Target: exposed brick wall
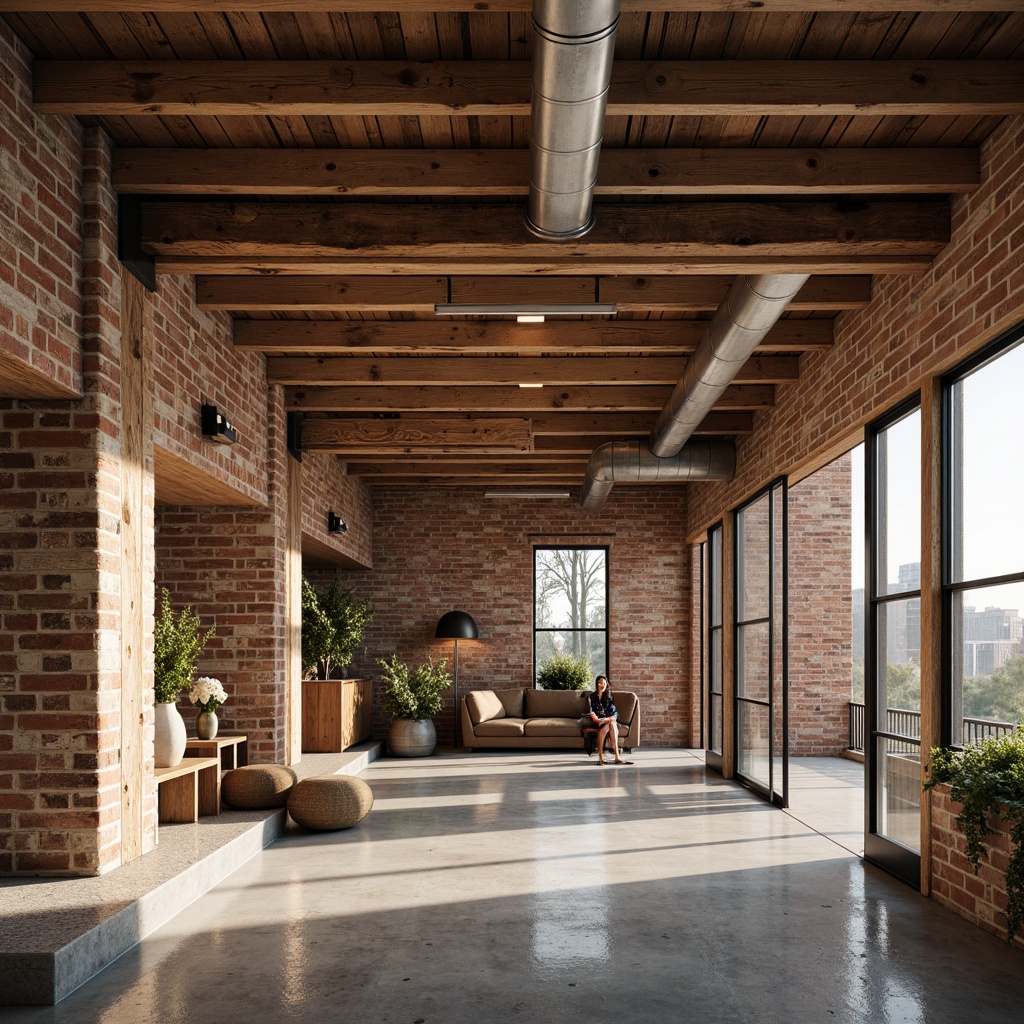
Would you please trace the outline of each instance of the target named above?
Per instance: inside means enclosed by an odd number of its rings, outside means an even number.
[[[311,548],[314,556],[310,566],[320,559],[352,566],[372,567],[372,529],[373,507],[370,491],[361,479],[347,475],[344,465],[336,456],[305,453],[302,460],[303,500],[302,526],[304,551]],[[332,510],[348,524],[348,531],[343,534],[328,534],[326,519],[328,510]]]
[[[409,661],[452,656],[452,642],[433,639],[436,622],[446,611],[459,607],[473,615],[482,633],[479,642],[460,642],[460,693],[473,688],[530,686],[532,682],[533,545],[538,544],[608,544],[610,548],[610,678],[613,685],[640,693],[645,746],[678,746],[688,743],[692,726],[689,694],[684,684],[689,647],[691,554],[685,543],[685,502],[680,489],[617,488],[598,517],[585,512],[576,500],[511,502],[485,499],[481,491],[453,489],[382,489],[374,491],[373,571],[342,571],[342,583],[373,599],[377,613],[365,636],[365,650],[350,669],[354,675],[381,676],[376,660],[394,653]],[[453,732],[452,692],[448,690],[446,710],[435,720],[441,743],[451,743]],[[383,736],[389,720],[377,707],[374,731]]]
[[[202,472],[227,484],[258,505],[266,501],[268,439],[265,358],[262,354],[236,351],[232,343],[232,318],[226,313],[197,310],[192,277],[161,276],[152,302],[153,314],[155,443]],[[204,403],[215,404],[238,429],[238,443],[229,446],[205,441],[199,431],[200,406]]]
[[[156,511],[156,586],[169,589],[175,609],[188,604],[201,616],[204,628],[215,623],[217,632],[198,664],[199,673],[219,677],[230,697],[218,713],[224,730],[247,733],[251,761],[282,762],[285,756],[286,675],[285,652],[285,574],[287,498],[287,455],[285,445],[285,415],[281,388],[270,388],[265,415],[269,424],[265,507],[158,507]],[[183,693],[179,705],[190,729],[196,714]]]
[[[109,144],[97,129],[86,133],[83,170],[83,398],[79,401],[0,402],[0,455],[4,468],[0,473],[0,611],[0,689],[3,693],[3,713],[0,717],[0,871],[98,874],[119,863],[120,554],[119,389],[119,272],[115,252],[116,199],[109,187]],[[154,805],[144,807],[152,844]]]
[[[996,832],[986,837],[983,856],[976,874],[966,855],[966,842],[954,822],[962,806],[951,800],[948,785],[939,785],[931,791],[932,837],[932,898],[987,931],[1005,940],[1007,935],[1005,873],[1010,853],[1009,825],[1002,821],[989,822]],[[1017,949],[1024,949],[1024,936],[1019,931],[1012,943]]]
[[[730,482],[689,486],[690,528],[699,532],[775,477],[813,456],[830,442],[886,411],[927,379],[941,373],[1022,318],[1024,310],[1024,117],[1008,118],[982,146],[982,185],[973,193],[952,200],[952,241],[923,276],[880,276],[875,278],[872,303],[866,310],[846,312],[837,319],[835,344],[831,351],[801,355],[799,381],[778,389],[776,407],[757,413],[754,432],[738,442],[737,478]]]
[[[0,392],[23,397],[78,394],[81,390],[81,342],[82,130],[76,119],[38,115],[32,108],[31,55],[6,23],[0,23],[0,382],[20,383],[18,390],[0,388]]]
[[[790,488],[788,517],[789,533],[789,751],[792,756],[839,756],[848,746],[848,705],[851,694],[852,659],[851,528],[850,456],[845,455]]]

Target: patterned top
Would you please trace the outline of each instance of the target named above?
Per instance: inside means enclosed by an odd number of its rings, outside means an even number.
[[[589,700],[590,712],[600,718],[606,718],[617,717],[617,711],[612,699],[610,692],[606,690],[603,699],[598,697],[596,692],[589,693]]]

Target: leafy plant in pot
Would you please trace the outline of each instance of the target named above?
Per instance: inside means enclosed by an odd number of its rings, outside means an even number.
[[[161,592],[160,605],[155,619],[154,638],[154,692],[155,706],[154,761],[156,767],[172,767],[179,764],[184,754],[186,735],[184,721],[175,705],[181,691],[191,686],[199,656],[208,642],[215,634],[214,626],[202,634],[200,618],[186,605],[177,616],[172,609],[169,592],[165,587]]]
[[[435,663],[432,657],[412,669],[394,653],[389,662],[379,658],[378,663],[383,667],[384,687],[380,696],[380,704],[394,719],[388,731],[388,744],[390,752],[397,756],[430,756],[436,747],[437,737],[432,718],[443,709],[444,703],[441,693],[452,683],[445,659]]]
[[[372,619],[374,613],[369,599],[356,600],[352,590],[342,587],[337,576],[323,588],[316,588],[308,578],[302,577],[302,628],[301,651],[303,673],[306,678],[329,679],[332,671],[345,668],[350,664],[361,642],[364,628]]]
[[[572,690],[581,691],[587,689],[592,681],[592,671],[590,663],[584,658],[568,654],[555,653],[538,669],[537,682],[539,687],[546,690]]]
[[[928,790],[939,784],[949,784],[951,801],[960,803],[962,808],[956,819],[956,825],[965,837],[967,858],[977,874],[984,851],[985,837],[994,833],[992,823],[1000,817],[1008,830],[1009,854],[1005,875],[1007,942],[1011,943],[1024,923],[1024,727],[1018,727],[1012,733],[986,740],[980,745],[957,750],[934,748],[930,751],[929,778],[923,786]]]

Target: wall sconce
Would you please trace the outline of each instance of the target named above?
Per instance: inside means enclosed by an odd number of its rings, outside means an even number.
[[[327,527],[329,533],[339,533],[343,534],[347,532],[348,528],[347,523],[339,516],[334,513],[333,510],[329,510],[327,516]]]
[[[201,434],[210,440],[218,443],[233,444],[237,442],[237,432],[234,426],[218,410],[216,406],[204,403],[201,407]]]

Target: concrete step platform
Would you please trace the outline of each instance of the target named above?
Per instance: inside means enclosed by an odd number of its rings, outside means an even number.
[[[282,835],[288,824],[285,810],[243,812],[224,809],[219,815],[188,824],[160,825],[158,849],[102,876],[75,878],[3,878],[0,882],[0,1005],[51,1005],[58,1002],[181,911]],[[294,768],[300,779],[321,774],[357,774],[383,754],[383,742],[368,741],[338,754],[306,754]]]

